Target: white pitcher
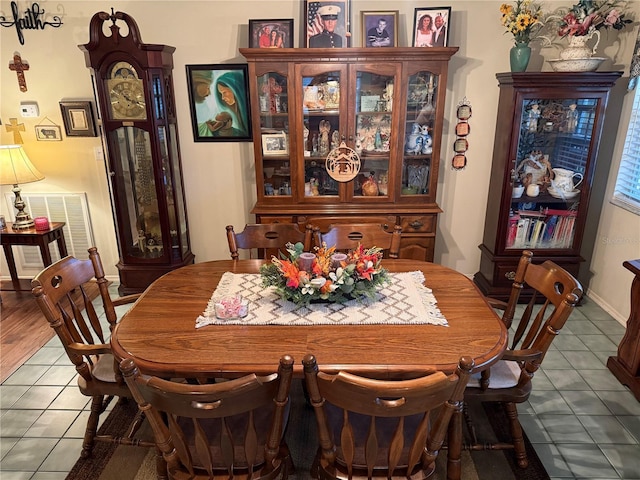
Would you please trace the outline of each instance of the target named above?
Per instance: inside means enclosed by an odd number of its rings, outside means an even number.
[[[567,169],[559,168],[553,168],[552,171],[554,173],[554,177],[551,182],[553,188],[558,191],[567,192],[571,192],[575,190],[580,184],[583,180],[583,175],[580,173],[571,171]],[[574,179],[576,176],[580,179],[574,184]]]

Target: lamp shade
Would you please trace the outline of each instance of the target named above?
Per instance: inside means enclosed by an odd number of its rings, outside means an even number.
[[[2,145],[0,148],[0,185],[14,185],[28,183],[38,181],[44,179],[44,175],[40,173],[30,161],[26,153],[21,145]]]

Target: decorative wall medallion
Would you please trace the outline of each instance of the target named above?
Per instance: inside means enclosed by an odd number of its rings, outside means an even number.
[[[348,182],[357,176],[360,171],[361,165],[360,157],[355,151],[347,146],[343,140],[338,148],[333,149],[328,155],[326,159],[325,166],[327,172],[333,179],[339,182]]]

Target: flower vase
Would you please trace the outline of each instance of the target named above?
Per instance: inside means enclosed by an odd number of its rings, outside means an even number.
[[[516,45],[510,49],[510,67],[512,72],[522,72],[526,71],[530,58],[531,52],[531,48],[525,43],[516,43]]]

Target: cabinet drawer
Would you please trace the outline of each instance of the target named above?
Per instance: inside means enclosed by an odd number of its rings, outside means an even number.
[[[377,223],[382,225],[386,225],[389,232],[392,232],[396,221],[396,216],[315,216],[301,217],[297,218],[299,223],[304,217],[306,223],[310,223],[319,228],[322,233],[328,232],[330,225],[335,224],[370,223]]]
[[[435,227],[436,219],[435,215],[426,215],[422,216],[405,216],[401,217],[400,224],[402,228],[402,233],[435,233]]]
[[[518,263],[514,262],[513,264],[500,264],[496,265],[496,271],[495,286],[504,287],[511,287],[513,283]]]
[[[294,223],[294,218],[291,216],[260,216],[260,220],[259,223],[267,224],[276,223]]]

